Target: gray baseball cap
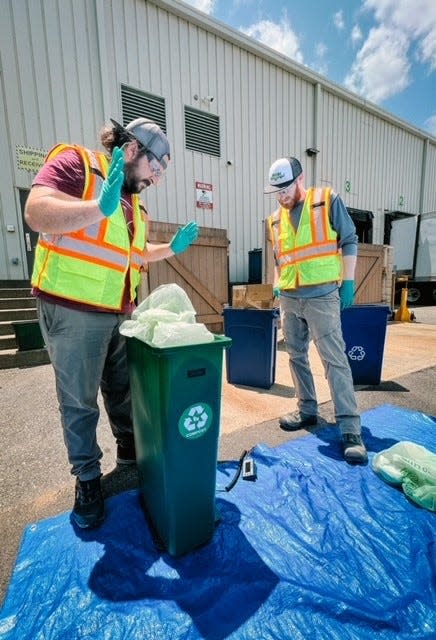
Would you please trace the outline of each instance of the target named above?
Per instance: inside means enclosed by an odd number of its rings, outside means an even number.
[[[154,156],[165,169],[167,165],[165,156],[170,157],[170,145],[167,137],[160,127],[152,120],[145,118],[138,118],[132,121],[125,127],[111,118],[111,122],[117,129],[122,131],[129,137],[138,141],[143,148]]]

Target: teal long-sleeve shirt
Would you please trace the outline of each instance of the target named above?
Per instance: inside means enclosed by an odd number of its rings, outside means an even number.
[[[342,256],[357,256],[357,250],[358,238],[354,223],[349,214],[342,200],[338,194],[332,192],[331,197],[330,222],[332,227],[337,233],[338,246],[342,251]],[[281,291],[281,295],[296,298],[302,298],[321,297],[330,293],[339,287],[336,282],[326,284],[302,287],[292,290]],[[300,202],[290,212],[291,221],[295,229],[297,230],[300,219],[304,203]]]

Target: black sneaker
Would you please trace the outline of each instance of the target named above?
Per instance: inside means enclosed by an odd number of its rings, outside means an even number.
[[[342,440],[344,459],[351,464],[364,464],[368,461],[368,457],[366,449],[361,437],[359,434],[349,433],[342,434]]]
[[[308,427],[316,425],[318,422],[318,417],[315,415],[306,415],[297,411],[292,413],[288,413],[283,416],[279,417],[279,424],[280,428],[286,431],[294,431]]]
[[[76,478],[75,495],[75,502],[71,517],[73,521],[78,527],[83,529],[96,527],[102,523],[105,515],[104,510],[104,501],[101,489],[100,477],[87,481],[82,481]]]
[[[136,451],[135,444],[133,438],[127,442],[117,445],[117,456],[116,460],[117,464],[122,465],[132,465],[136,464]]]

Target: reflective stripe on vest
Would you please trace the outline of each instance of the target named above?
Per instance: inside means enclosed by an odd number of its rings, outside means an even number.
[[[121,204],[112,216],[75,232],[60,234],[40,234],[35,253],[35,260],[31,283],[43,291],[59,297],[99,307],[117,310],[121,309],[126,276],[129,269],[130,283],[130,301],[134,300],[139,282],[147,232],[145,217],[140,207],[139,197],[134,193],[132,200],[134,233],[131,242]],[[67,149],[74,149],[82,158],[85,174],[82,200],[91,200],[97,198],[108,169],[108,161],[104,154],[90,151],[81,147],[60,144],[53,148],[47,156],[46,162]]]
[[[301,286],[306,286],[338,281],[341,276],[341,267],[340,252],[337,245],[337,235],[331,226],[329,216],[330,211],[331,189],[310,188],[307,191],[297,231],[293,227],[289,211],[281,207],[268,218],[270,237],[273,246],[275,262],[280,276],[277,285],[280,289],[294,289]]]

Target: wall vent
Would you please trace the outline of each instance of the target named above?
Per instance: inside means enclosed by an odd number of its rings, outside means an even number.
[[[150,119],[157,123],[166,134],[166,120],[165,99],[161,97],[123,85],[121,85],[121,93],[123,125],[125,126],[131,121],[139,117],[145,117]]]
[[[185,145],[187,149],[215,156],[220,157],[220,125],[218,116],[185,106],[184,110],[185,120]]]

